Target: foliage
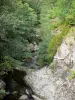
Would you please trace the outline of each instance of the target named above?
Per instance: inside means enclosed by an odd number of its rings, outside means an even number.
[[[2,99],[5,95],[5,90],[4,89],[0,89],[0,100],[2,100]]]
[[[0,67],[4,70],[3,68],[5,68],[6,69],[4,66],[7,66],[7,71],[8,70],[12,68],[9,67],[11,66],[10,61],[6,60],[6,61],[4,60],[5,56],[7,56],[11,59],[11,63],[12,61],[14,66],[16,62],[18,64],[20,64],[21,60],[22,62],[24,58],[31,58],[31,53],[28,49],[27,47],[29,43],[33,42],[35,40],[34,38],[36,34],[40,34],[39,35],[41,39],[41,43],[39,43],[39,49],[37,53],[38,59],[37,57],[38,64],[42,66],[48,64],[52,61],[53,57],[55,54],[63,39],[68,32],[69,28],[69,26],[75,25],[75,0],[0,0],[0,64],[1,62],[0,66],[2,66],[4,67]],[[61,33],[57,35],[52,37],[51,31],[60,26],[64,26],[62,27],[61,28]],[[40,26],[38,27],[40,31],[38,33],[36,30],[37,26]]]
[[[65,66],[70,75],[68,77],[69,80],[73,80],[71,79],[75,78],[75,71],[70,69],[69,67]]]
[[[71,25],[74,25],[75,23],[75,17],[74,19],[75,15],[75,0],[58,0],[54,3],[56,4],[51,8],[53,9],[50,9],[50,18],[52,19],[56,18],[56,17],[61,19],[61,22],[66,22]]]
[[[49,15],[50,8],[50,4],[49,0],[43,0],[41,1],[40,12],[40,23],[39,28],[40,32],[39,35],[42,41],[39,43],[39,50],[37,52],[37,64],[41,67],[45,65],[48,65],[49,64],[48,53],[48,49],[47,51],[48,47],[48,44],[50,40],[51,36],[50,24]]]
[[[12,70],[13,66],[12,62],[11,61],[7,55],[6,57],[5,55],[4,60],[0,65],[0,75],[7,74],[7,72]]]
[[[49,15],[50,17],[50,11],[51,5],[50,4],[50,0],[42,0],[40,10],[40,24],[41,22],[40,27],[40,34],[39,34],[42,39],[43,40],[44,40],[46,35],[52,36],[51,35],[50,24],[50,20]]]
[[[26,2],[24,3],[23,4],[21,0],[11,0],[5,1],[7,0],[1,0],[0,3],[1,7],[0,5],[0,70],[2,73],[3,74],[10,70],[12,70],[12,66],[15,65],[14,63],[17,61],[23,61],[24,57],[25,58],[31,57],[31,53],[27,48],[28,44],[33,41],[34,36],[36,32],[35,27],[35,26],[37,22],[37,16],[35,10],[29,6],[30,5]],[[9,59],[10,57],[10,60],[5,60],[6,55]],[[11,65],[10,61],[11,62],[13,62],[13,65]]]
[[[0,91],[0,95],[4,95],[5,94],[5,90],[1,89]]]
[[[48,46],[50,39],[49,35],[48,37],[47,35],[44,40],[43,38],[43,41],[40,43],[38,48],[39,48],[38,52],[37,53],[37,64],[41,67],[45,65],[47,65],[51,62],[49,62],[48,53]]]
[[[60,34],[58,34],[52,38],[50,42],[48,47],[48,51],[49,55],[48,56],[51,63],[52,61],[54,56],[57,51],[58,48],[62,42],[63,39],[68,32],[69,30],[69,26],[67,26],[65,25],[60,28],[62,29]]]

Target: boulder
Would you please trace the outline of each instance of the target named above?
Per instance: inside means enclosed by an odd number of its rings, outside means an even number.
[[[27,83],[28,84],[30,85],[35,95],[36,95],[42,99],[43,100],[75,100],[75,79],[71,80],[68,80],[67,76],[65,79],[65,81],[62,77],[58,77],[60,73],[56,74],[56,72],[54,73],[52,73],[50,69],[46,67],[42,69],[35,72],[31,74],[26,76],[24,79]],[[64,70],[62,68],[61,71],[65,72],[64,71],[66,70],[62,71]],[[38,100],[40,99],[36,99],[34,100]],[[37,97],[32,96],[35,98]],[[63,74],[62,72],[61,75]],[[60,69],[58,70],[60,71]]]
[[[44,100],[54,100],[55,88],[54,81],[53,83],[54,80],[50,70],[48,70],[50,69],[46,67],[42,69],[37,71],[33,72],[25,77],[24,79],[27,83],[28,84],[30,85],[33,91],[37,96],[38,94],[38,97],[42,98]]]
[[[26,69],[23,67],[18,67],[14,69],[13,74],[13,79],[18,83],[22,85],[25,85],[24,80],[23,81],[24,76],[28,75],[27,74]]]
[[[22,95],[19,99],[20,100],[28,100],[26,95]]]

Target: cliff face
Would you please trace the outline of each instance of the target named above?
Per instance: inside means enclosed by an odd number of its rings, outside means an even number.
[[[55,56],[54,57],[54,61],[57,61],[59,67],[60,66],[64,66],[64,65],[70,68],[74,68],[75,64],[75,31],[72,29],[74,29],[73,27],[70,31],[70,33],[66,36],[61,45],[58,49],[58,50]]]
[[[75,70],[74,72],[75,68],[75,29],[73,28],[72,28],[69,33],[64,39],[61,45],[58,49],[56,55],[55,54],[53,62],[50,66],[54,69],[50,69],[49,67],[46,67],[42,69],[35,72],[33,72],[25,77],[24,80],[26,80],[26,81],[31,87],[34,93],[38,96],[42,98],[42,100],[75,100],[75,77],[74,79],[75,75]]]
[[[69,33],[68,34],[64,39],[61,45],[58,49],[56,55],[54,56],[53,65],[54,69],[54,73],[57,73],[58,77],[61,77],[62,79],[66,79],[67,77],[68,72],[71,72],[71,70],[74,71],[75,69],[75,29],[73,28],[71,28]]]
[[[57,79],[56,84],[57,82],[57,86],[55,96],[55,100],[75,100],[75,78],[74,80],[75,74],[75,29],[73,28],[71,28],[69,33],[68,34],[64,39],[61,45],[58,49],[56,55],[55,54],[53,62],[54,68],[54,75]]]

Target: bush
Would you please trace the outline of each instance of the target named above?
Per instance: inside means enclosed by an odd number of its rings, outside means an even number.
[[[40,67],[45,66],[43,65],[48,65],[50,63],[48,57],[48,46],[50,39],[50,37],[48,35],[47,38],[46,36],[44,40],[43,38],[43,40],[39,45],[39,49],[37,53],[37,62]]]

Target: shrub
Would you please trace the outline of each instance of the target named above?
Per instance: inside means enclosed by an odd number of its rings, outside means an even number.
[[[48,35],[47,38],[46,36],[44,40],[43,38],[43,40],[39,45],[39,50],[37,52],[37,62],[40,67],[45,66],[43,65],[48,65],[50,63],[48,57],[48,46],[50,39],[50,37]]]

